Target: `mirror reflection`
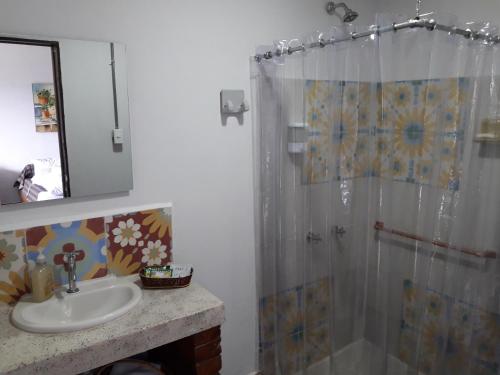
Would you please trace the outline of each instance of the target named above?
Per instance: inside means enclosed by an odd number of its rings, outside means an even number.
[[[56,66],[58,62],[53,60],[53,56],[57,51],[57,45],[49,42],[45,45],[18,44],[3,42],[0,46],[0,115],[0,137],[3,141],[0,163],[0,202],[4,204],[59,199],[69,195],[64,182],[65,168],[63,168],[65,153],[60,141],[63,134],[63,124],[60,123],[57,109],[58,99]]]
[[[132,173],[124,46],[116,43],[81,41],[61,39],[51,40],[0,37],[0,138],[3,143],[0,149],[0,205],[45,201],[126,191],[132,189]]]

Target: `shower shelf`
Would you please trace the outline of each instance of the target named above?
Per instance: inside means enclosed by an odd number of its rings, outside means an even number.
[[[430,239],[417,235],[398,230],[385,227],[384,222],[380,221],[376,221],[374,228],[375,230],[392,234],[402,237],[415,240],[422,242],[429,243],[436,246],[448,249],[481,258],[487,258],[496,259],[497,255],[495,251],[481,251],[465,247],[458,247],[442,241]]]

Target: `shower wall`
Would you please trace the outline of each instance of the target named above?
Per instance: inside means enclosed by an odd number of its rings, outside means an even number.
[[[386,118],[381,122],[398,124],[391,112],[412,102],[417,108],[425,108],[426,116],[436,107],[442,113],[433,120],[442,132],[433,132],[429,138],[423,137],[425,154],[403,159],[390,158],[390,178],[384,178],[383,173],[372,181],[372,195],[377,200],[371,208],[371,221],[382,220],[388,227],[415,234],[425,234],[431,238],[474,249],[499,251],[500,245],[498,208],[500,203],[498,194],[500,169],[500,151],[498,147],[481,144],[473,141],[482,120],[488,116],[495,117],[499,78],[492,82],[486,77],[473,80],[448,78],[454,75],[452,62],[446,60],[446,56],[452,56],[452,46],[443,42],[441,52],[427,56],[432,63],[429,69],[422,61],[421,51],[403,43],[390,54],[382,54],[382,89],[385,93],[382,108]],[[499,282],[499,261],[465,255],[416,241],[371,231],[371,245],[368,251],[368,271],[365,338],[394,356],[422,370],[432,362],[441,344],[421,340],[425,335],[438,337],[441,332],[433,332],[430,324],[424,323],[421,309],[427,300],[436,301],[441,306],[436,315],[450,332],[463,325],[458,311],[466,311],[479,322],[474,329],[470,328],[466,335],[475,336],[474,340],[486,342],[487,332],[497,328],[487,328],[486,320],[497,320],[500,312],[500,290],[493,288]],[[430,78],[429,87],[434,99],[418,99],[418,86]],[[399,155],[412,153],[397,151],[404,143],[394,134],[387,140]],[[403,95],[399,103],[387,101],[392,91]],[[495,364],[499,359],[494,354],[484,362]],[[450,92],[461,98],[458,110]],[[399,65],[398,52],[409,64]],[[461,341],[450,336],[450,342],[458,345]],[[465,65],[457,64],[457,71],[466,70]],[[457,82],[459,93],[449,83]],[[470,353],[456,354],[465,359]],[[459,169],[463,169],[462,177],[457,177]],[[463,14],[465,20],[471,15]],[[401,8],[401,3],[392,5]],[[411,16],[411,9],[405,9]],[[472,114],[468,112],[476,106]],[[445,51],[450,46],[450,53]]]
[[[261,245],[264,250],[261,254],[266,259],[258,259],[259,272],[260,308],[260,348],[264,362],[261,369],[271,368],[279,337],[299,334],[305,338],[307,358],[301,359],[300,350],[293,343],[282,345],[285,374],[300,370],[302,359],[309,365],[327,358],[333,351],[337,351],[362,338],[364,329],[364,299],[367,231],[362,229],[368,226],[366,215],[353,215],[368,204],[368,185],[358,180],[344,181],[333,179],[314,184],[306,183],[306,157],[304,153],[287,152],[288,142],[294,143],[294,130],[288,125],[304,123],[307,110],[305,81],[286,77],[279,80],[258,80],[261,85],[260,112],[265,148],[258,154],[264,157],[263,180],[260,186],[266,198],[260,216],[265,218],[262,227],[264,241]],[[335,226],[342,227],[346,234],[335,234]],[[280,192],[266,190],[278,186]],[[279,155],[279,160],[274,160],[271,155]],[[315,239],[307,240],[308,235],[313,235]],[[301,313],[305,313],[305,320],[300,319]],[[279,227],[280,216],[284,226]],[[335,332],[332,344],[331,331]],[[274,123],[279,117],[279,124]]]
[[[350,106],[352,123],[342,122],[346,129],[335,131],[335,120],[326,122],[334,131],[324,135],[311,119],[311,104],[319,97],[310,94],[338,84],[342,87],[340,97],[350,99],[350,82],[286,79],[268,82],[268,95],[262,101],[269,112],[262,118],[269,123],[267,137],[275,137],[270,143],[280,154],[281,159],[268,169],[269,177],[275,173],[283,178],[278,181],[285,198],[280,204],[285,222],[286,242],[264,273],[270,278],[261,280],[266,296],[307,290],[307,286],[325,279],[331,279],[333,339],[333,352],[337,352],[363,338],[374,344],[368,351],[380,350],[413,365],[411,356],[424,327],[410,325],[409,315],[418,313],[419,306],[413,305],[410,297],[433,298],[444,307],[442,311],[453,311],[464,306],[473,314],[484,311],[500,313],[499,302],[500,290],[491,294],[491,288],[483,288],[499,270],[496,261],[465,256],[425,244],[377,232],[374,227],[376,221],[381,220],[389,227],[412,233],[431,233],[433,237],[444,241],[451,236],[454,244],[481,249],[498,249],[500,245],[498,214],[500,199],[496,193],[500,187],[499,179],[484,177],[500,175],[499,148],[486,148],[472,141],[471,134],[464,143],[463,132],[468,125],[463,117],[449,119],[450,124],[440,123],[436,132],[424,138],[424,154],[412,155],[398,148],[410,147],[400,140],[396,125],[376,118],[364,119],[363,106]],[[467,98],[467,81],[435,78],[431,80],[390,81],[353,86],[352,95],[366,94],[371,100],[371,113],[379,113],[377,106],[387,105],[381,112],[394,119],[388,112],[410,103],[429,112],[433,107],[452,108],[454,104],[446,102],[446,90],[455,86],[459,97]],[[312,153],[292,153],[287,151],[287,142],[296,142],[289,124],[299,124],[308,121],[307,151],[318,145]],[[419,102],[416,97],[403,98],[401,103],[377,103],[377,93],[402,92],[422,98],[419,87],[428,94],[432,89],[442,100],[438,103]],[[445,157],[456,153],[471,153],[469,169],[460,179],[452,172],[458,167],[453,157]],[[278,228],[268,226],[269,250],[277,240]],[[488,90],[489,82],[485,80],[478,84],[476,96]],[[385,363],[379,358],[371,365],[380,367],[380,372],[374,367],[372,374],[382,373]],[[443,159],[431,174],[428,164],[435,157]],[[321,147],[332,142],[337,144],[333,159],[327,146],[323,153]],[[364,123],[377,127],[377,133],[363,133]],[[308,242],[306,238],[309,232],[322,240]],[[396,155],[408,155],[400,159],[387,153],[392,148]],[[485,325],[474,332],[479,336],[487,330]],[[278,133],[273,120],[280,118]],[[336,233],[336,227],[342,227],[346,233]],[[315,360],[323,359],[328,355],[326,351]],[[459,198],[465,205],[454,204]],[[267,207],[271,213],[277,207]],[[344,119],[348,117],[343,108]]]

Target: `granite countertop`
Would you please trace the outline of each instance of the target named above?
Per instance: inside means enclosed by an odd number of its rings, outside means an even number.
[[[18,375],[25,374],[76,374],[180,339],[222,324],[224,317],[224,303],[198,284],[192,283],[188,288],[169,290],[143,290],[142,301],[125,315],[112,321],[89,329],[67,333],[51,334],[32,334],[18,329],[10,323],[10,315],[12,308],[5,305],[0,308],[0,374]]]

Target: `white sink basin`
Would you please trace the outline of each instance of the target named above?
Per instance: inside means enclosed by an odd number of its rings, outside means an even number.
[[[76,283],[81,291],[73,294],[65,293],[66,288],[61,288],[48,300],[41,303],[33,303],[30,295],[24,296],[16,305],[12,313],[12,321],[15,326],[26,331],[40,333],[55,333],[73,331],[92,327],[107,322],[124,314],[133,308],[142,299],[142,290],[134,284],[131,278],[118,278],[114,276],[109,276],[104,278]]]

